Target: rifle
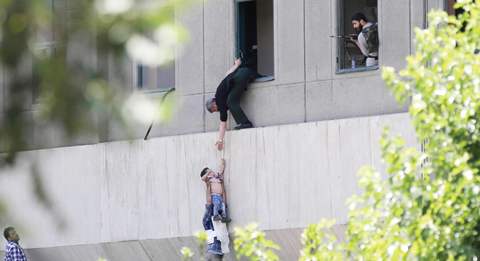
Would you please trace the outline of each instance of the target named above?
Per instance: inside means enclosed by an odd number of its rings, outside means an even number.
[[[334,38],[347,38],[352,37],[352,39],[356,40],[358,39],[358,35],[356,34],[351,34],[347,36],[336,36],[332,35],[329,37]]]

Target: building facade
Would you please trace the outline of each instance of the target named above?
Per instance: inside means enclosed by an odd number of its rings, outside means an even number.
[[[356,173],[361,166],[372,165],[383,171],[378,143],[383,125],[390,126],[393,133],[401,132],[410,146],[419,147],[408,116],[408,103],[400,106],[387,89],[381,77],[381,66],[391,66],[398,70],[406,67],[405,57],[413,53],[414,27],[427,27],[427,10],[447,8],[452,1],[436,0],[415,1],[411,0],[209,0],[182,11],[173,6],[168,12],[190,31],[189,43],[175,49],[175,63],[153,70],[126,58],[120,64],[98,51],[95,37],[84,37],[65,46],[47,35],[36,48],[50,52],[55,48],[65,48],[67,59],[82,59],[106,75],[112,87],[139,93],[150,99],[161,99],[170,89],[175,88],[167,98],[175,102],[177,108],[170,122],[154,125],[148,140],[142,141],[149,125],[139,125],[135,130],[135,140],[127,140],[126,132],[107,119],[98,119],[98,134],[69,139],[53,124],[34,127],[29,138],[30,150],[20,154],[18,163],[0,176],[1,183],[10,185],[1,193],[12,216],[24,232],[21,242],[32,260],[95,260],[102,257],[111,260],[180,260],[180,248],[187,245],[199,254],[193,234],[201,227],[205,201],[205,189],[198,176],[204,166],[216,167],[222,155],[214,147],[220,122],[218,114],[210,114],[204,108],[205,101],[214,96],[216,89],[237,56],[254,65],[263,77],[250,84],[242,100],[242,106],[256,128],[248,130],[227,131],[225,156],[227,161],[226,184],[232,221],[229,230],[256,220],[282,248],[278,255],[284,260],[294,260],[299,257],[301,229],[324,218],[338,220],[333,230],[342,239],[342,227],[347,221],[346,199],[355,193],[362,193],[357,187]],[[329,37],[354,33],[350,17],[357,12],[363,12],[371,22],[377,22],[380,42],[378,66],[367,67],[361,64],[362,57],[357,48],[343,38]],[[33,201],[30,177],[24,173],[36,165],[55,206],[47,210]],[[75,16],[78,6],[74,0],[53,1],[52,9],[62,14],[66,23]],[[35,116],[37,103],[34,94],[24,102],[25,113]],[[9,195],[20,188],[27,192],[13,198]],[[233,247],[224,260],[236,260]],[[228,130],[232,130],[236,123],[229,117]],[[8,90],[1,97],[4,105],[8,99]],[[356,57],[357,67],[352,69],[351,58]],[[4,87],[9,75],[3,75]]]

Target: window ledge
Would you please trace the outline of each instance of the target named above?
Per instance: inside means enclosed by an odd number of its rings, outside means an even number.
[[[155,89],[145,90],[139,89],[139,93],[143,94],[158,93],[162,93],[170,91],[171,89],[175,89],[175,87],[166,87],[168,88],[163,88]]]
[[[136,93],[144,96],[148,99],[162,99],[168,92],[173,91],[171,92],[175,91],[175,88],[173,87],[169,88],[165,88],[149,90],[140,90]]]
[[[378,70],[379,68],[378,64],[373,66],[364,67],[360,67],[352,69],[353,68],[346,69],[342,69],[336,72],[336,74],[342,74],[351,73],[367,71]]]
[[[273,76],[263,76],[265,77],[260,77],[255,79],[253,82],[264,82],[271,81],[275,80],[275,77]]]

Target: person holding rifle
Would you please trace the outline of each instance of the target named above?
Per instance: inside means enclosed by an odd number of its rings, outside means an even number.
[[[371,66],[378,65],[378,24],[376,23],[374,24],[368,21],[364,14],[360,13],[356,13],[352,18],[352,24],[355,29],[360,32],[358,35],[358,39],[353,38],[355,37],[350,36],[350,40],[356,44],[359,48],[363,54],[363,55],[367,57],[366,66]]]

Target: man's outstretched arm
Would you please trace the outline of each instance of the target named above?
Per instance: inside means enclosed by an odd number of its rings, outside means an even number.
[[[222,175],[224,174],[225,168],[225,160],[223,159],[221,159],[221,166],[219,174]]]
[[[223,149],[225,133],[226,133],[227,123],[225,122],[221,122],[220,126],[219,135],[219,139],[216,143],[215,145],[217,146],[219,151],[221,151]]]

